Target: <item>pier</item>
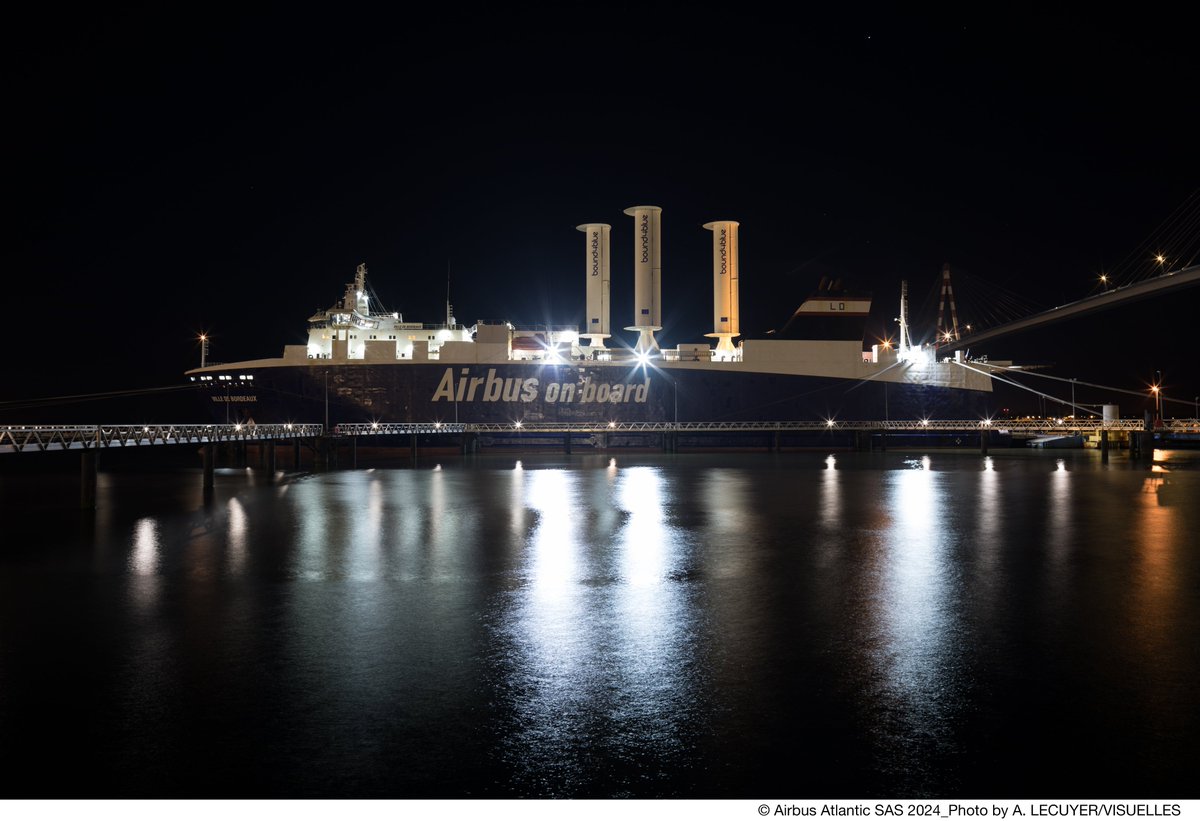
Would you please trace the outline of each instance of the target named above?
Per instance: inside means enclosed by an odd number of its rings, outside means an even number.
[[[896,436],[893,445],[914,437],[925,437],[925,446],[978,447],[984,453],[1004,437],[1026,444],[1040,436],[1046,446],[1068,446],[1059,442],[1075,436],[1081,448],[1087,440],[1103,451],[1125,447],[1137,455],[1151,449],[1154,436],[1200,440],[1200,420],[1186,419],[1159,422],[1141,419],[1105,420],[1099,417],[998,420],[844,420],[725,422],[628,422],[586,423],[539,422],[519,420],[508,423],[348,423],[334,426],[335,437],[350,437],[352,442],[363,436],[408,436],[415,459],[418,437],[458,436],[464,454],[479,451],[482,440],[492,436],[512,445],[540,437],[542,446],[560,442],[564,452],[572,453],[573,437],[587,437],[574,443],[606,450],[615,436],[641,434],[645,442],[655,441],[666,452],[677,452],[683,440],[708,441],[716,447],[737,447],[734,441],[717,442],[721,434],[744,437],[757,433],[756,446],[772,451],[783,450],[787,435],[808,435],[808,447],[823,445],[812,435],[837,435],[842,446],[862,450],[887,450],[890,435]],[[929,438],[944,440],[930,444]]]
[[[669,432],[827,431],[912,432],[950,432],[1007,431],[1033,434],[1058,433],[1093,434],[1103,430],[1116,431],[1145,430],[1145,421],[1140,419],[1119,420],[1051,418],[1047,419],[985,420],[891,420],[857,421],[824,420],[808,421],[696,422],[638,422],[570,423],[516,421],[508,423],[342,423],[334,426],[334,433],[341,436],[485,433],[544,433]],[[1156,430],[1200,432],[1200,419],[1165,420]]]
[[[672,454],[683,448],[701,449],[748,448],[774,452],[823,446],[868,451],[911,443],[926,447],[978,447],[981,453],[1006,442],[1052,447],[1096,447],[1107,454],[1109,449],[1128,449],[1133,458],[1142,458],[1154,449],[1155,441],[1200,442],[1200,419],[1152,420],[1138,419],[1071,418],[984,420],[845,420],[722,422],[639,422],[571,423],[516,420],[510,423],[377,422],[336,424],[328,433],[322,424],[256,424],[60,425],[0,426],[0,455],[79,451],[82,508],[95,507],[97,455],[100,451],[194,444],[202,446],[204,490],[213,489],[218,445],[232,446],[235,463],[246,467],[246,445],[257,444],[261,466],[273,475],[276,469],[276,446],[288,442],[293,448],[292,465],[301,465],[300,442],[307,442],[316,469],[338,468],[340,445],[350,444],[350,467],[357,468],[358,441],[364,437],[407,437],[412,460],[417,461],[420,440],[436,442],[444,437],[444,445],[470,455],[496,443],[510,447],[559,448],[568,455],[574,447],[598,450],[653,447]],[[806,436],[800,444],[788,443],[788,434]]]
[[[0,454],[21,454],[78,451],[80,455],[80,504],[84,510],[95,507],[97,454],[105,450],[200,444],[203,452],[203,486],[206,491],[213,489],[217,445],[228,444],[237,448],[240,461],[245,462],[245,445],[255,442],[266,448],[260,452],[268,470],[274,473],[276,444],[290,440],[295,450],[293,463],[298,465],[300,441],[306,439],[321,442],[324,429],[320,424],[259,424],[55,425],[0,426]]]

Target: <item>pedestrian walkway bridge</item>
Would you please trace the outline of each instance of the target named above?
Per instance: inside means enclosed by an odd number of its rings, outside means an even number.
[[[333,437],[464,434],[584,434],[638,432],[656,433],[797,432],[846,431],[912,433],[991,431],[1018,434],[1093,434],[1102,431],[1146,431],[1146,423],[1140,419],[1119,420],[1051,418],[1006,420],[896,420],[854,421],[835,420],[727,422],[635,422],[571,423],[517,421],[509,423],[344,423],[333,426]],[[76,451],[187,444],[272,442],[282,440],[317,439],[326,435],[322,424],[161,424],[157,425],[54,425],[0,426],[0,453]],[[1177,419],[1162,422],[1153,429],[1165,433],[1200,433],[1200,419]]]
[[[904,420],[860,421],[823,420],[809,421],[705,422],[641,422],[563,423],[519,421],[508,423],[356,423],[335,425],[334,434],[342,436],[510,433],[590,433],[657,432],[667,433],[748,432],[756,431],[773,432],[865,431],[876,432],[963,432],[984,430],[1017,433],[1091,433],[1103,430],[1118,431],[1135,431],[1147,429],[1143,419],[1112,420],[1092,419],[1051,418],[1046,419],[994,420]],[[1165,421],[1158,430],[1177,432],[1200,432],[1200,421],[1193,419]]]
[[[324,430],[321,424],[227,424],[166,424],[138,425],[52,425],[0,426],[0,453],[39,452],[120,448],[166,445],[289,440],[320,437]]]

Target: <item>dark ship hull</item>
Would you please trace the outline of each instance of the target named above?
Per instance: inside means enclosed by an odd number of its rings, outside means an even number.
[[[405,364],[346,364],[320,363],[243,368],[228,379],[197,384],[209,415],[217,422],[325,422],[329,424],[373,422],[548,423],[694,423],[904,419],[980,419],[991,416],[991,392],[908,382],[892,382],[720,369],[625,365],[510,363],[464,365],[435,362]]]

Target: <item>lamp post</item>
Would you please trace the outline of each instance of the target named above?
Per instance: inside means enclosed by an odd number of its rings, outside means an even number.
[[[199,336],[199,340],[201,344],[201,368],[205,368],[208,349],[208,338],[206,334],[202,333]]]

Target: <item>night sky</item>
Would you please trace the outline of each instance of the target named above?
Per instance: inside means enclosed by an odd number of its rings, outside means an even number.
[[[742,329],[749,336],[778,327],[827,274],[875,295],[871,335],[894,334],[901,280],[908,280],[917,331],[932,330],[932,294],[947,261],[956,278],[961,321],[1001,315],[1021,302],[1042,309],[1089,294],[1100,271],[1141,261],[1144,242],[1200,187],[1196,146],[1196,49],[1181,18],[1032,11],[997,19],[881,14],[865,9],[830,18],[800,6],[787,17],[734,4],[719,13],[681,6],[670,12],[617,4],[557,5],[535,8],[409,8],[401,14],[131,6],[74,13],[57,9],[10,21],[6,47],[8,237],[4,251],[9,324],[1,400],[177,385],[199,359],[197,332],[209,331],[214,361],[272,357],[305,338],[307,316],[333,303],[362,261],[385,307],[416,321],[441,322],[448,276],[457,318],[582,324],[584,294],[583,222],[612,224],[613,327],[630,324],[632,306],[632,204],[658,204],[663,210],[663,344],[701,341],[711,322],[710,219],[740,220]],[[1190,349],[1200,292],[1195,289],[990,344],[983,354],[1051,365],[1047,372],[1140,390],[1161,370],[1168,394],[1190,400],[1167,415],[1190,415],[1200,376]],[[1141,400],[1125,397],[1125,415],[1140,413]]]

